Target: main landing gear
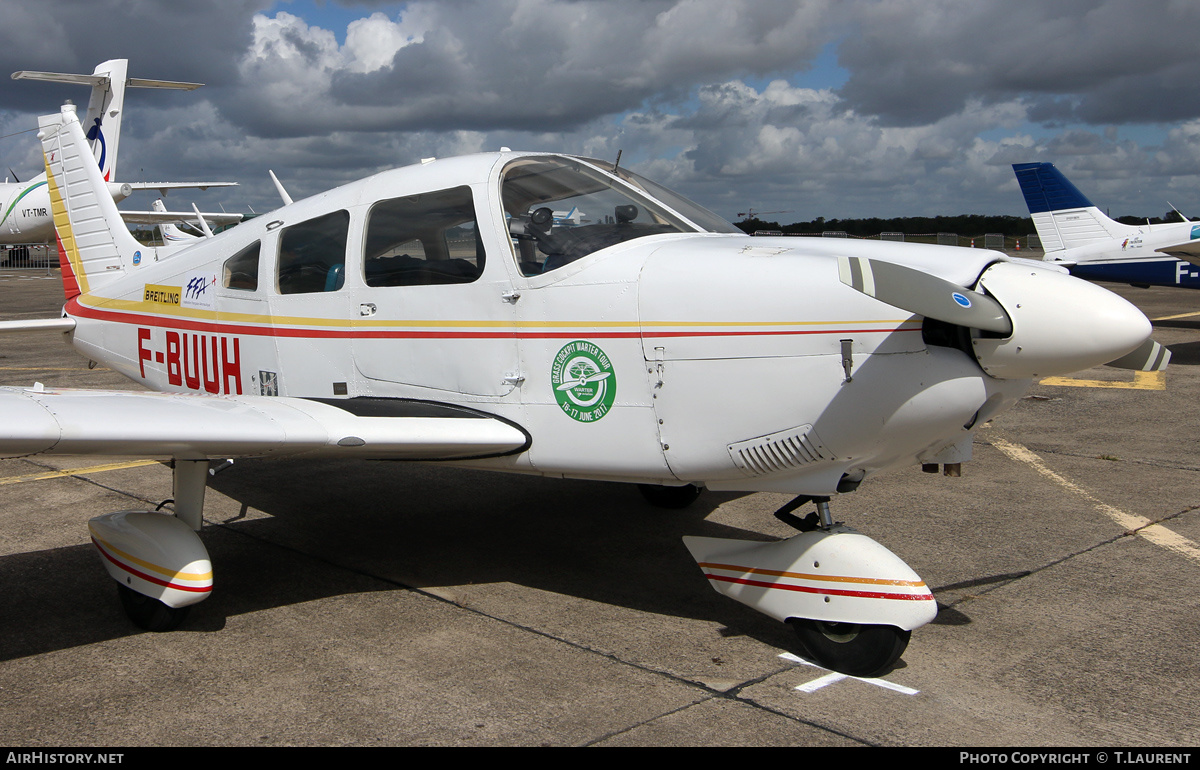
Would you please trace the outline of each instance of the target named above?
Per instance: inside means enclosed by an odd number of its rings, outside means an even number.
[[[212,588],[212,571],[209,556],[197,533],[201,529],[203,503],[209,464],[207,460],[176,460],[174,470],[175,514],[144,510],[115,512],[94,518],[88,523],[92,539],[110,576],[117,582],[121,603],[132,622],[140,628],[151,631],[168,631],[178,627],[186,617],[190,606],[208,597]]]
[[[905,563],[880,544],[854,530],[832,521],[828,498],[801,496],[779,510],[775,516],[801,532],[790,539],[769,543],[710,538],[684,537],[690,552],[717,591],[792,626],[807,657],[829,669],[854,676],[874,677],[891,669],[906,649],[913,629],[931,621],[936,615],[936,602],[922,580]],[[817,512],[802,519],[791,512],[807,502],[816,502]]]

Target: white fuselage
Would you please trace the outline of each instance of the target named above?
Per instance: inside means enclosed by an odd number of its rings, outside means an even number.
[[[982,409],[991,415],[1018,398],[1029,380],[993,380],[963,351],[925,345],[920,319],[860,294],[839,281],[836,257],[848,244],[810,239],[759,238],[711,233],[653,235],[615,245],[547,274],[523,276],[498,197],[502,159],[473,156],[385,174],[294,204],[157,261],[151,248],[121,278],[72,300],[65,310],[78,321],[72,342],[81,352],[156,390],[333,398],[383,397],[469,405],[523,426],[534,439],[527,453],[474,464],[551,475],[831,494],[841,481],[916,462],[969,460],[969,431]],[[485,261],[481,277],[468,284],[370,287],[361,262],[364,222],[376,201],[486,176],[488,183],[470,183]],[[281,295],[277,277],[280,235],[288,226],[333,210],[346,210],[350,220],[344,283],[331,291]],[[970,284],[997,253],[856,241],[853,252],[891,259]],[[261,244],[257,288],[226,288],[222,261],[255,241]],[[484,176],[474,167],[483,161],[493,166]]]
[[[0,186],[0,245],[12,245],[39,244],[53,242],[54,228],[44,174],[29,182],[21,183],[6,183]]]

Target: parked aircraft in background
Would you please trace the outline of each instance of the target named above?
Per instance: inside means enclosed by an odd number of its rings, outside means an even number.
[[[1127,283],[1137,286],[1157,285],[1200,288],[1200,222],[1130,225],[1119,223],[1106,216],[1050,163],[1023,163],[1013,167],[1045,253],[1044,259],[1067,267],[1072,274],[1086,279]]]
[[[243,215],[211,212],[202,213],[195,211],[191,213],[171,212],[167,210],[164,203],[160,200],[155,200],[150,211],[139,211],[121,210],[120,214],[127,224],[150,224],[158,226],[165,247],[189,246],[204,236],[203,230],[207,227],[235,224],[243,219]],[[178,226],[182,224],[198,228],[199,233],[189,233]]]
[[[201,238],[205,237],[205,233],[189,233],[180,228],[177,222],[159,222],[158,227],[164,246],[192,245]],[[161,199],[156,199],[152,205],[152,209],[157,213],[167,213],[166,207]]]
[[[1035,377],[1071,372],[1113,361],[1136,368],[1165,364],[1145,316],[1126,300],[1057,269],[987,251],[884,242],[750,237],[696,204],[606,161],[511,151],[423,161],[307,198],[156,260],[129,236],[93,159],[72,105],[40,120],[68,299],[61,318],[0,323],[0,330],[59,328],[79,353],[156,391],[58,391],[41,387],[0,389],[0,452],[7,456],[95,453],[173,458],[175,512],[125,511],[92,519],[91,534],[133,620],[147,629],[169,629],[212,590],[212,568],[199,533],[210,459],[267,456],[433,460],[466,468],[634,483],[662,504],[687,505],[701,489],[786,492],[798,497],[778,515],[800,531],[790,539],[768,543],[689,536],[685,542],[714,589],[795,627],[802,647],[821,664],[857,676],[885,671],[902,655],[913,629],[934,619],[937,602],[920,577],[881,544],[832,519],[829,500],[879,473],[920,463],[953,466],[970,459],[974,429],[1017,402]],[[586,210],[595,224],[556,225],[555,211]],[[789,512],[811,501],[818,510],[803,520]]]
[[[118,202],[140,189],[155,189],[165,195],[168,189],[199,188],[233,186],[232,182],[191,182],[119,183],[115,181],[125,91],[126,87],[193,90],[203,84],[132,78],[127,78],[128,60],[116,59],[99,64],[92,75],[23,71],[12,73],[13,79],[90,85],[91,93],[84,123],[87,137],[111,197]],[[0,244],[31,244],[53,242],[54,230],[45,173],[26,181],[0,185]]]

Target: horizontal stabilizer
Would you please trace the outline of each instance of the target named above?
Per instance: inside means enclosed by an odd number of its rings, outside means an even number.
[[[325,402],[291,397],[249,396],[218,397],[173,393],[0,387],[0,456],[9,457],[39,454],[68,455],[94,454],[201,459],[295,455],[384,459],[437,460],[477,458],[515,453],[527,447],[530,439],[522,429],[493,416],[459,407],[391,399],[344,399]]]
[[[68,332],[74,330],[76,323],[74,319],[65,317],[49,319],[25,319],[0,321],[0,334],[7,333],[18,333],[38,331],[53,331]]]
[[[120,213],[125,222],[132,224],[154,225],[161,224],[178,224],[182,223],[197,224],[198,220],[193,212],[139,211],[121,210]],[[207,212],[200,215],[211,225],[226,225],[241,222],[245,215],[240,214],[229,214],[222,212]]]
[[[179,189],[199,189],[203,191],[213,187],[226,187],[239,186],[237,182],[214,182],[205,181],[201,182],[132,182],[124,183],[129,185],[132,190],[155,190],[165,196],[168,190]]]
[[[18,71],[11,74],[13,80],[31,80],[92,86],[93,87],[106,85],[110,79],[107,74],[76,74],[35,71]],[[195,90],[204,84],[198,83],[160,80],[152,79],[130,78],[125,81],[125,87],[185,90]]]

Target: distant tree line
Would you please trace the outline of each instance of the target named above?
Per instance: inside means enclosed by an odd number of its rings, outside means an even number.
[[[1161,217],[1148,217],[1123,216],[1115,218],[1119,223],[1130,225],[1142,225],[1147,223],[1156,224],[1180,222],[1184,221],[1183,217],[1174,210],[1170,210]]]
[[[943,232],[971,235],[994,233],[1020,238],[1036,232],[1031,218],[1005,215],[961,215],[955,216],[846,219],[826,219],[822,216],[810,221],[782,225],[778,222],[751,218],[741,220],[735,224],[745,232],[752,233],[759,230],[789,233],[819,234],[826,231],[845,232],[850,236],[869,237],[885,232],[899,232],[907,234],[923,234]],[[1121,216],[1115,221],[1136,225],[1145,224],[1148,219],[1151,224],[1183,221],[1175,211],[1169,211],[1162,217],[1146,217]]]

